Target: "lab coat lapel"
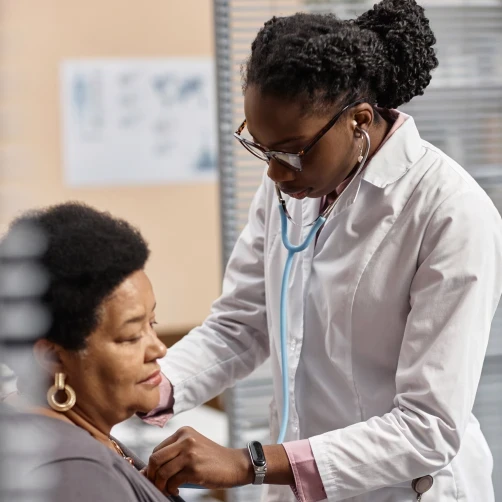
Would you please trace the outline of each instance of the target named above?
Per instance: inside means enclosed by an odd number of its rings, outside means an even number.
[[[315,256],[322,250],[327,238],[332,231],[338,220],[340,215],[354,204],[360,189],[361,178],[360,176],[350,184],[339,197],[340,197],[332,212],[329,216],[318,237],[315,250]]]

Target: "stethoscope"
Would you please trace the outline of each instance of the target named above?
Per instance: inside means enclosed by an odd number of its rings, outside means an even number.
[[[289,379],[287,359],[287,304],[288,296],[287,292],[290,278],[290,274],[294,257],[298,253],[302,252],[310,246],[320,228],[322,227],[340,199],[339,197],[333,202],[311,223],[305,226],[311,228],[303,243],[296,245],[291,244],[288,235],[288,220],[292,222],[294,225],[299,226],[292,218],[287,209],[286,203],[282,196],[280,189],[276,186],[276,192],[278,197],[281,222],[281,234],[283,244],[288,252],[283,273],[281,287],[280,310],[280,332],[282,387],[283,399],[282,420],[279,435],[277,440],[277,444],[283,443],[286,435],[289,418]],[[363,169],[368,159],[371,144],[369,134],[363,129],[357,128],[362,137],[364,137],[366,149],[354,175],[346,188],[347,189],[352,185]],[[204,487],[192,484],[185,484],[181,488],[203,489]]]
[[[325,223],[340,199],[340,196],[333,202],[311,223],[305,226],[311,228],[303,243],[296,245],[291,244],[288,235],[288,220],[297,226],[301,226],[294,221],[287,210],[286,203],[282,196],[280,189],[276,186],[276,191],[278,198],[281,223],[281,234],[283,244],[287,251],[287,255],[282,278],[280,304],[280,336],[282,379],[282,388],[283,400],[282,419],[277,444],[283,443],[286,435],[289,418],[289,382],[288,365],[287,342],[287,324],[288,314],[287,310],[288,292],[288,288],[290,280],[290,274],[294,257],[298,253],[302,252],[310,246],[319,230]],[[347,186],[347,190],[354,182],[363,169],[368,159],[371,144],[369,135],[364,129],[358,128],[358,132],[364,137],[366,146],[365,152],[353,177]],[[356,196],[359,190],[359,186]]]

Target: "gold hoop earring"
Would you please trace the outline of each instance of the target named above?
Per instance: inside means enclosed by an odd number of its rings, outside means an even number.
[[[75,405],[76,401],[76,394],[73,388],[69,385],[64,383],[66,377],[64,373],[55,373],[55,384],[51,386],[47,393],[47,400],[50,407],[54,410],[58,412],[64,412],[68,411]],[[65,402],[60,403],[56,400],[56,396],[58,392],[64,390],[66,394],[67,398]]]

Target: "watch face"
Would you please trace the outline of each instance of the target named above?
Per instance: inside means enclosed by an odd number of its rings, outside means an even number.
[[[259,442],[254,441],[254,442],[249,443],[249,448],[253,462],[256,466],[261,467],[265,466],[266,462],[264,452],[262,446]]]

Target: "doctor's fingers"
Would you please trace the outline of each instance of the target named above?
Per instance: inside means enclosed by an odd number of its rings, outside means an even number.
[[[169,437],[167,438],[158,445],[153,449],[153,453],[155,453],[160,450],[175,443],[180,437],[182,435],[185,428],[180,428],[173,434]]]
[[[184,441],[180,441],[164,446],[159,445],[154,451],[150,457],[147,465],[146,472],[147,478],[154,483],[158,470],[178,456],[182,450]]]
[[[183,484],[189,482],[190,475],[186,467],[186,462],[181,455],[177,457],[161,466],[156,472],[154,482],[155,486],[162,492],[172,495],[179,495],[179,487]]]

